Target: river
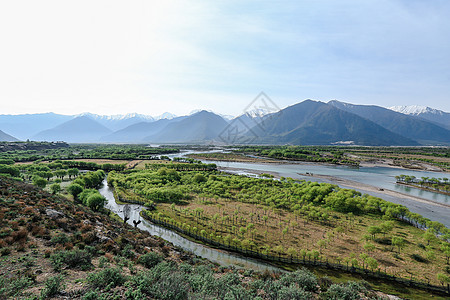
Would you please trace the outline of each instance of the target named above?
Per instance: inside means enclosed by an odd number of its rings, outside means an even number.
[[[450,196],[442,194],[396,184],[395,176],[402,174],[413,176],[417,178],[426,177],[430,177],[440,178],[445,177],[450,178],[450,173],[446,172],[435,172],[385,167],[356,167],[326,164],[320,164],[304,162],[287,162],[282,160],[280,164],[274,163],[259,163],[231,162],[203,160],[201,162],[210,163],[216,163],[218,167],[230,172],[238,174],[265,173],[275,173],[279,176],[336,184],[344,188],[351,188],[361,192],[375,196],[391,202],[403,205],[408,208],[411,212],[417,213],[431,220],[440,222],[450,229]],[[319,177],[300,175],[308,172],[317,175],[324,175],[351,181],[362,184],[361,187],[351,187],[331,179],[317,178]],[[202,153],[223,152],[223,150],[203,151],[189,151],[169,155],[169,157],[181,157],[194,153],[198,154]],[[364,188],[364,185],[369,185],[377,189],[382,189],[395,192],[390,194],[383,192],[378,192]]]
[[[152,235],[160,237],[176,246],[201,257],[224,266],[234,266],[238,268],[252,269],[256,271],[273,271],[278,272],[283,270],[271,265],[255,259],[245,257],[229,252],[211,248],[191,241],[170,230],[147,221],[142,218],[139,213],[144,207],[140,205],[128,204],[131,208],[131,214],[128,223],[133,225],[132,220],[139,220],[143,221],[137,226],[142,230],[148,231]],[[116,203],[112,190],[107,184],[106,179],[105,179],[99,191],[107,200],[106,208],[107,208],[117,214],[123,219],[123,205]]]
[[[438,206],[439,202],[446,204],[450,203],[450,197],[442,194],[410,188],[395,184],[395,176],[402,174],[419,177],[450,177],[450,173],[443,173],[409,170],[384,167],[363,167],[359,168],[321,164],[305,163],[284,163],[280,164],[270,163],[249,163],[213,161],[220,168],[225,168],[230,172],[241,174],[251,174],[264,172],[275,173],[279,176],[290,177],[296,179],[302,179],[321,182],[336,183],[333,180],[300,175],[310,173],[337,177],[373,186],[379,188],[392,190],[406,195],[404,196],[389,196],[383,193],[368,191],[363,188],[355,188],[361,192],[370,194],[407,207],[412,211],[420,214],[429,219],[443,223],[446,227],[450,227],[450,207]],[[141,218],[139,213],[144,207],[140,205],[128,204],[131,208],[131,217],[128,223],[132,224],[132,220],[142,220],[138,227],[175,245],[194,254],[225,266],[232,266],[261,271],[280,271],[280,269],[264,262],[225,251],[214,249],[191,241],[170,230],[151,223]],[[117,204],[114,198],[112,190],[107,184],[105,179],[99,191],[108,201],[106,207],[123,218],[123,205]],[[172,158],[193,153],[206,153],[195,151],[186,151],[186,152],[168,155]],[[411,199],[408,195],[429,201],[428,203]],[[346,188],[345,184],[340,186]],[[211,161],[203,161],[210,163]]]

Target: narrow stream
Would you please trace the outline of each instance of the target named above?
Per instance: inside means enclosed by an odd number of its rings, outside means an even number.
[[[133,225],[132,220],[142,220],[142,222],[137,226],[142,230],[148,231],[152,235],[160,237],[176,246],[177,246],[196,255],[225,266],[234,266],[239,268],[252,269],[256,271],[282,271],[282,270],[269,264],[250,258],[248,258],[231,253],[211,248],[191,241],[170,230],[151,223],[141,218],[139,213],[144,207],[140,205],[128,204],[131,208],[131,213],[129,223]],[[123,205],[116,203],[112,190],[107,184],[106,179],[104,179],[102,187],[98,190],[107,200],[106,208],[107,208],[117,214],[123,219]]]

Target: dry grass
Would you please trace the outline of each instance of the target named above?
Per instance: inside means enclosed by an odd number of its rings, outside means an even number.
[[[377,216],[355,216],[351,219],[346,215],[330,211],[330,222],[326,224],[307,220],[303,217],[283,210],[270,209],[266,207],[221,199],[212,199],[196,198],[187,205],[177,206],[175,210],[168,204],[158,204],[159,211],[181,223],[190,224],[191,228],[195,226],[200,230],[204,229],[209,234],[223,237],[229,234],[242,240],[245,239],[253,241],[260,250],[267,248],[272,250],[278,246],[282,246],[285,251],[292,247],[299,254],[301,249],[310,250],[319,250],[322,256],[330,261],[344,263],[354,254],[362,266],[360,254],[365,253],[378,261],[381,270],[404,277],[412,277],[437,284],[436,274],[442,272],[446,262],[444,257],[440,252],[438,242],[430,242],[430,250],[435,253],[435,258],[424,262],[419,262],[410,257],[413,253],[425,258],[427,251],[421,248],[417,244],[427,244],[422,237],[423,231],[409,225],[396,221],[393,231],[385,236],[388,241],[393,236],[401,236],[407,241],[406,246],[399,253],[397,248],[374,241],[368,241],[376,247],[371,251],[364,250],[364,245],[368,242],[363,238],[367,233],[367,227],[381,223]],[[187,208],[191,213],[196,209],[203,209],[203,215],[205,220],[201,221],[188,213],[182,211]],[[237,216],[239,221],[234,224],[227,224],[222,222],[222,217]],[[249,223],[254,224],[254,234],[248,231],[244,235],[239,232],[240,227],[247,227]],[[338,232],[337,227],[343,228],[342,232]],[[381,233],[376,238],[384,238]],[[212,219],[217,214],[220,218]],[[234,225],[236,234],[232,232]],[[266,215],[268,220],[263,220]]]

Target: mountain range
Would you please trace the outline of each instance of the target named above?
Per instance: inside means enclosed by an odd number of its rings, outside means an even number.
[[[357,105],[341,102],[335,100],[327,103],[340,109],[357,115],[373,122],[393,132],[416,141],[422,144],[437,144],[441,143],[450,144],[450,134],[449,130],[426,120],[413,116],[404,114],[382,107],[371,105]]]
[[[256,117],[249,114],[244,114],[234,118],[225,117],[210,111],[201,110],[186,116],[178,116],[168,113],[155,117],[136,113],[124,115],[105,116],[87,113],[70,116],[51,113],[19,115],[0,115],[0,141],[10,141],[19,140],[65,141],[71,143],[169,143],[196,144],[212,143],[227,144],[242,141],[259,144],[341,145],[394,146],[450,145],[450,114],[429,108],[407,107],[392,107],[388,109],[378,106],[351,104],[334,100],[327,103],[313,100],[306,100],[274,113]],[[232,135],[239,135],[241,139],[234,139]]]
[[[450,113],[424,106],[411,105],[413,106],[398,106],[388,107],[392,110],[403,114],[415,116],[434,123],[438,125],[443,126],[448,129],[450,129]]]

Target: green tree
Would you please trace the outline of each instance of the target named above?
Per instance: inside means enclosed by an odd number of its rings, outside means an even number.
[[[105,197],[104,197],[98,193],[92,193],[87,199],[86,203],[88,207],[95,211],[99,211],[102,207],[103,208],[106,201]]]
[[[371,234],[373,239],[375,239],[377,234],[381,233],[382,231],[380,227],[376,226],[369,226],[367,230],[369,234]]]
[[[369,268],[373,271],[378,268],[378,263],[376,259],[372,257],[369,257],[366,259],[366,263]]]
[[[391,244],[394,247],[398,247],[398,251],[400,252],[401,248],[403,248],[405,246],[406,242],[404,239],[405,238],[399,237],[394,237],[396,236],[392,237]]]
[[[450,283],[450,276],[447,275],[443,273],[438,273],[437,276],[438,281],[441,282],[442,285],[449,285]]]
[[[383,234],[384,235],[388,234],[393,229],[394,223],[393,221],[386,221],[380,224],[380,228]]]
[[[61,187],[60,184],[56,183],[53,183],[50,187],[51,190],[53,194],[56,194],[60,192],[61,191]]]
[[[375,249],[375,245],[371,243],[365,243],[363,247],[364,247],[364,249],[370,252],[374,250]]]
[[[436,240],[436,236],[431,232],[428,229],[423,235],[424,240],[428,243],[427,244],[428,246],[430,242],[434,240]]]
[[[83,187],[80,185],[76,183],[73,183],[67,187],[67,191],[74,197],[74,200],[78,200],[78,198],[79,194],[83,191]]]
[[[77,168],[71,168],[67,170],[67,173],[69,177],[70,180],[72,176],[76,177],[77,175],[78,177],[79,171]]]
[[[39,176],[34,176],[33,179],[33,185],[35,185],[41,188],[45,188],[45,187],[47,184],[47,180]]]

